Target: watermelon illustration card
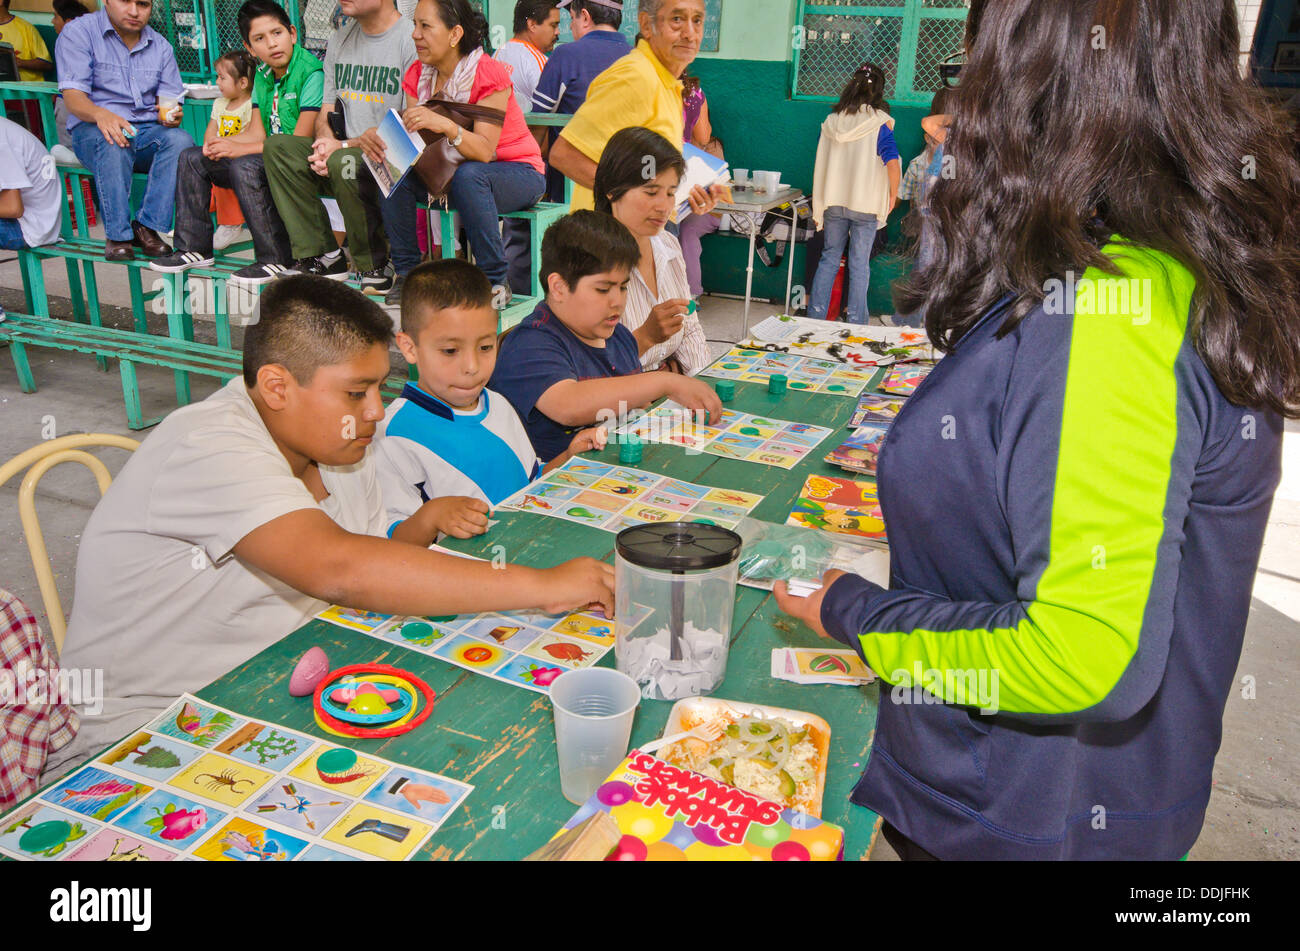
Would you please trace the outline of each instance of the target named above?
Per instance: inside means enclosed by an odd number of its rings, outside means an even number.
[[[855,685],[869,684],[875,680],[875,675],[853,650],[831,649],[780,648],[772,651],[771,673],[773,677],[797,683]]]

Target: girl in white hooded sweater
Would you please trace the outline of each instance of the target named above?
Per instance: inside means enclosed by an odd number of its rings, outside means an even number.
[[[885,75],[875,64],[865,63],[854,72],[831,115],[823,123],[816,159],[813,194],[813,218],[825,237],[824,249],[814,278],[808,316],[825,320],[839,263],[848,246],[848,321],[857,324],[868,323],[867,297],[870,277],[869,261],[876,230],[884,226],[897,201],[901,170],[900,156],[893,134],[893,120],[884,109]]]

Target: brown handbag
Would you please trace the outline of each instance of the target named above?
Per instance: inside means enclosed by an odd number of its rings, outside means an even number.
[[[426,144],[415,164],[415,170],[433,198],[441,198],[445,196],[458,167],[465,159],[459,149],[451,145],[449,139],[443,134],[421,129],[417,132]],[[475,121],[483,121],[500,126],[504,124],[505,114],[503,110],[447,100],[440,91],[434,98],[424,102],[424,106],[456,123],[465,130],[472,131]]]

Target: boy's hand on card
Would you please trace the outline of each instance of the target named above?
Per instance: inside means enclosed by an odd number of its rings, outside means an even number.
[[[601,610],[606,618],[612,619],[614,615],[614,570],[611,565],[586,557],[571,560],[545,571],[549,601],[543,602],[542,610],[550,614],[576,611]]]
[[[830,638],[821,621],[821,608],[826,593],[834,582],[847,572],[833,569],[823,575],[821,588],[806,598],[796,597],[790,594],[785,581],[778,581],[772,589],[780,609],[790,616],[802,621],[808,628],[824,638]]]
[[[668,373],[669,383],[667,396],[693,413],[703,409],[708,415],[704,422],[716,421],[721,417],[722,409],[721,402],[713,387],[699,379]]]
[[[456,538],[467,539],[487,532],[490,507],[483,500],[467,497],[443,497],[425,503],[429,510],[432,523],[438,531]]]
[[[579,431],[574,437],[569,446],[568,453],[570,457],[589,451],[601,451],[606,447],[608,439],[608,432],[602,427],[594,427]]]

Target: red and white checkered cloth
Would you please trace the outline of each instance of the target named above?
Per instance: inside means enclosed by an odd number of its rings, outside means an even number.
[[[23,699],[25,683],[20,681],[14,694],[5,691],[0,697],[0,809],[7,809],[36,792],[47,755],[67,745],[75,737],[79,724],[78,715],[69,703],[36,703],[14,702]],[[33,615],[17,597],[0,588],[0,660],[10,682],[16,679],[13,673],[23,668],[51,671],[55,666]]]

